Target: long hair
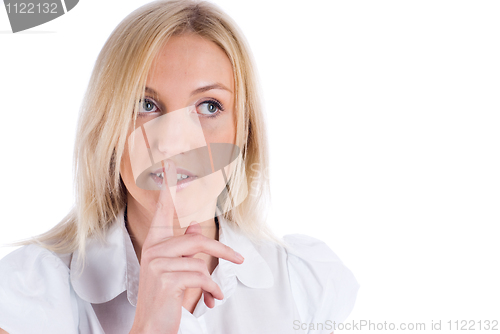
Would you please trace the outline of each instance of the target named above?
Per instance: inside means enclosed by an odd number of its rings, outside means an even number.
[[[236,145],[241,148],[242,158],[232,173],[227,187],[236,197],[245,182],[250,188],[249,194],[242,203],[230,210],[222,210],[226,219],[240,227],[244,233],[257,243],[265,239],[284,245],[283,241],[275,236],[267,225],[267,207],[270,202],[269,182],[265,173],[268,169],[268,146],[263,112],[261,108],[252,57],[246,41],[233,20],[212,3],[192,0],[175,0],[171,1],[155,1],[139,8],[126,17],[113,31],[97,58],[81,108],[74,150],[75,206],[62,221],[46,233],[12,245],[17,246],[35,243],[56,253],[70,253],[78,249],[84,261],[86,239],[94,235],[104,241],[106,231],[125,207],[127,191],[120,175],[120,165],[128,131],[137,116],[140,101],[144,96],[147,76],[156,55],[170,36],[194,33],[217,44],[225,53],[232,64],[235,86]],[[229,198],[218,199],[222,208],[227,207]]]

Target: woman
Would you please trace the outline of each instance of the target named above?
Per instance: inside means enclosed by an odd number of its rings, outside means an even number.
[[[328,321],[343,321],[353,308],[358,286],[353,275],[323,242],[303,235],[289,235],[280,240],[271,233],[263,218],[268,185],[263,172],[268,166],[266,137],[249,50],[233,21],[211,3],[182,0],[153,2],[134,11],[113,32],[98,57],[84,102],[78,130],[75,151],[77,183],[77,200],[74,210],[57,226],[0,260],[0,328],[7,333],[292,333],[321,332],[320,324],[329,334]]]

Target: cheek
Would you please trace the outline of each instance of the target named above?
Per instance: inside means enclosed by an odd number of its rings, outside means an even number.
[[[127,139],[125,143],[125,145],[120,164],[120,173],[124,183],[127,188],[127,189],[130,193],[134,188],[136,188],[135,182],[132,170],[130,158],[130,153],[128,147],[129,143]],[[129,131],[128,135],[127,133],[127,138],[128,138],[129,137],[131,132]]]
[[[121,177],[126,188],[128,193],[139,203],[144,207],[146,207],[150,210],[154,210],[157,200],[157,195],[155,193],[141,188],[136,185],[132,170],[130,158],[129,153],[126,147],[122,156],[120,170]]]
[[[131,186],[135,186],[135,182],[134,178],[130,159],[129,144],[129,138],[133,131],[131,127],[127,133],[127,137],[124,148],[122,156],[120,163],[120,173],[123,180],[129,191]]]
[[[208,119],[203,121],[202,124],[204,135],[207,143],[235,143],[235,139],[236,129],[233,115],[232,114],[228,115],[222,115],[214,120]]]
[[[127,188],[128,190],[130,186],[130,182],[133,182],[133,178],[130,163],[129,153],[127,147],[128,147],[128,143],[126,143],[126,146],[124,151],[122,157],[120,164],[120,173],[123,180]]]

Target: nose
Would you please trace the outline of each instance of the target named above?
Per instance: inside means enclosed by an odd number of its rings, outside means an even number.
[[[146,130],[155,163],[178,155],[196,148],[205,146],[206,144],[202,129],[197,116],[193,114],[194,107],[189,107],[173,111],[159,117],[154,120],[150,127]]]

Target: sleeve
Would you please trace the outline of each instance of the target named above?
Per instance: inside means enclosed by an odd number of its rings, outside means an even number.
[[[352,310],[356,300],[359,285],[351,271],[347,268],[333,251],[323,242],[315,238],[298,234],[293,234],[282,237],[289,248],[287,252],[287,264],[292,292],[302,323],[327,323],[327,321],[339,323],[345,321]]]
[[[53,253],[37,245],[27,245],[15,250],[3,258],[0,262],[0,327],[10,334],[45,333],[77,334],[78,323],[76,301],[70,285],[69,276],[69,268]]]

